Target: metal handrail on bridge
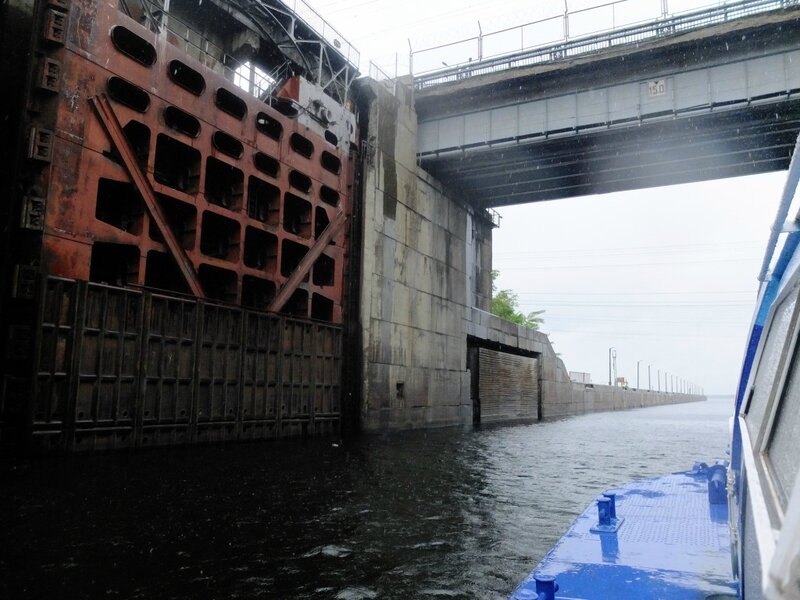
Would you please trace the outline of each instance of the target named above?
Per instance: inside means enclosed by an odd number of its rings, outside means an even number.
[[[567,26],[565,22],[565,39],[560,43],[526,49],[521,51],[457,65],[414,76],[414,88],[419,90],[480,75],[526,66],[550,62],[596,52],[600,50],[689,31],[716,24],[727,22],[744,17],[782,9],[800,4],[800,0],[743,0],[730,4],[725,4],[596,34],[585,36],[571,40],[567,39]],[[565,14],[503,30],[417,51],[411,53],[412,64],[414,54],[475,41],[480,51],[483,42],[487,37],[555,19],[568,18]],[[612,2],[600,7],[619,3]]]

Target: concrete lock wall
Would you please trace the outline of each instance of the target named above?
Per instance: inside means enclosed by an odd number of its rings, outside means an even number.
[[[566,366],[556,354],[546,334],[528,329],[473,307],[470,312],[470,318],[466,323],[467,334],[481,343],[513,353],[517,352],[537,356],[539,360],[540,417],[547,419],[588,413],[703,400],[704,396],[650,391],[603,385],[588,385],[571,381]]]
[[[365,430],[373,430],[453,425],[471,421],[470,383],[466,365],[466,344],[463,323],[466,309],[475,299],[473,275],[467,260],[468,252],[474,253],[472,218],[467,209],[448,199],[441,188],[416,165],[416,117],[408,97],[398,99],[379,84],[371,84],[376,97],[369,111],[368,154],[364,168],[364,228],[361,315],[364,367],[361,424]]]
[[[360,423],[363,430],[370,431],[472,424],[471,374],[467,364],[468,345],[480,345],[539,358],[539,416],[546,418],[700,399],[695,397],[572,383],[563,362],[556,356],[547,336],[489,314],[491,290],[491,223],[416,165],[416,116],[410,90],[398,84],[393,90],[369,80],[362,91],[374,97],[369,108],[366,156],[363,181],[363,255],[360,314],[364,362]]]

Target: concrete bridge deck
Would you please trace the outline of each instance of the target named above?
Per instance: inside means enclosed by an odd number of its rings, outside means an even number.
[[[470,199],[476,207],[496,206],[766,172],[786,168],[800,125],[800,53],[797,42],[800,31],[800,4],[751,0],[694,14],[694,23],[714,23],[697,29],[660,21],[605,36],[606,46],[590,38],[535,51],[530,57],[509,56],[503,71],[501,58],[417,78],[415,104],[419,117],[417,156],[426,170]]]

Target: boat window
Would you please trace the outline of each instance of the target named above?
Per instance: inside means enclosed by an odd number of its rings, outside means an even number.
[[[789,372],[781,394],[770,438],[767,447],[767,456],[778,493],[779,501],[785,511],[790,496],[793,489],[800,465],[796,459],[800,450],[800,362],[800,351],[797,347],[797,331],[795,331],[795,346],[793,359],[789,364]]]
[[[752,397],[746,408],[746,414],[745,418],[752,438],[755,442],[757,434],[761,427],[763,418],[768,412],[768,406],[778,371],[783,362],[783,356],[785,344],[795,310],[797,296],[796,292],[785,298],[777,308],[765,338],[766,342],[762,352],[754,382]]]

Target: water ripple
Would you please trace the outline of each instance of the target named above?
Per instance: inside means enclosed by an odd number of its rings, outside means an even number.
[[[102,597],[112,589],[116,598],[162,598],[251,597],[362,600],[377,598],[503,598],[522,579],[575,517],[598,493],[624,481],[686,469],[696,460],[711,461],[724,456],[729,405],[720,401],[589,415],[539,424],[489,428],[476,431],[451,430],[362,437],[333,447],[329,441],[288,442],[209,447],[0,464],[0,598],[62,597],[67,588],[74,597]]]

